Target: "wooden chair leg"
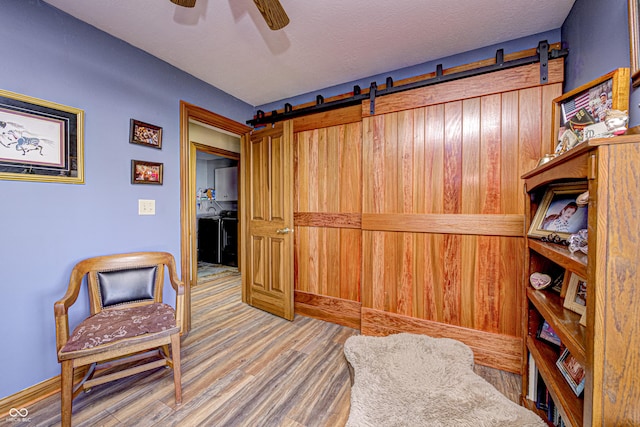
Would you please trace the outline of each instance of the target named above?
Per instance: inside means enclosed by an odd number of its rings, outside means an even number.
[[[71,360],[61,361],[61,427],[71,427],[73,391],[73,361]]]
[[[173,367],[173,371],[175,391],[175,404],[181,404],[182,398],[181,382],[180,347],[180,337],[179,332],[175,334],[171,335],[171,350]]]

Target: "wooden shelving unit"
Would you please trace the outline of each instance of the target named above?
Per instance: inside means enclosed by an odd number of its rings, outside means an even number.
[[[570,253],[566,246],[541,241],[537,238],[528,238],[525,269],[526,279],[523,304],[524,358],[522,404],[535,410],[537,404],[527,399],[530,354],[565,424],[573,426],[640,425],[640,383],[637,379],[640,368],[640,339],[636,329],[640,321],[637,308],[640,303],[640,287],[637,270],[640,263],[637,236],[640,224],[640,174],[636,172],[640,161],[640,135],[634,135],[588,141],[523,176],[527,193],[528,226],[532,220],[548,186],[560,182],[587,181],[589,193],[588,216],[588,254]],[[551,289],[536,290],[528,284],[529,274],[546,270],[554,273],[576,274],[587,281],[586,327],[579,324],[581,315],[565,308],[562,296]],[[566,348],[584,368],[586,375],[585,391],[580,396],[576,395],[556,365],[562,348]],[[535,337],[538,327],[544,320],[550,325],[561,340],[561,348]]]

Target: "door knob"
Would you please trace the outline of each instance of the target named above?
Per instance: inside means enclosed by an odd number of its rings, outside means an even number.
[[[285,228],[276,230],[276,233],[279,234],[284,234],[293,233],[293,230],[288,228]]]

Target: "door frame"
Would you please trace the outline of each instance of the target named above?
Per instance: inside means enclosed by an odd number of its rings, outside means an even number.
[[[190,142],[189,133],[189,123],[190,119],[237,135],[241,138],[241,142],[252,129],[248,126],[184,101],[180,101],[180,231],[181,249],[180,263],[182,280],[185,286],[185,298],[183,334],[187,335],[191,328],[191,289],[194,278],[195,252],[195,203],[191,203],[195,194],[196,163],[195,158],[196,149],[203,145]],[[239,204],[238,208],[240,217],[241,205]],[[241,256],[239,256],[239,264],[241,261]],[[241,254],[242,248],[238,248]]]

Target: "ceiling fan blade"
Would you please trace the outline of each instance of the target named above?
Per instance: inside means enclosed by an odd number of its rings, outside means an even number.
[[[192,8],[195,6],[196,2],[196,0],[169,0],[173,3],[177,5],[185,7]]]
[[[290,22],[289,18],[278,0],[253,0],[271,30],[278,30],[283,28]]]

